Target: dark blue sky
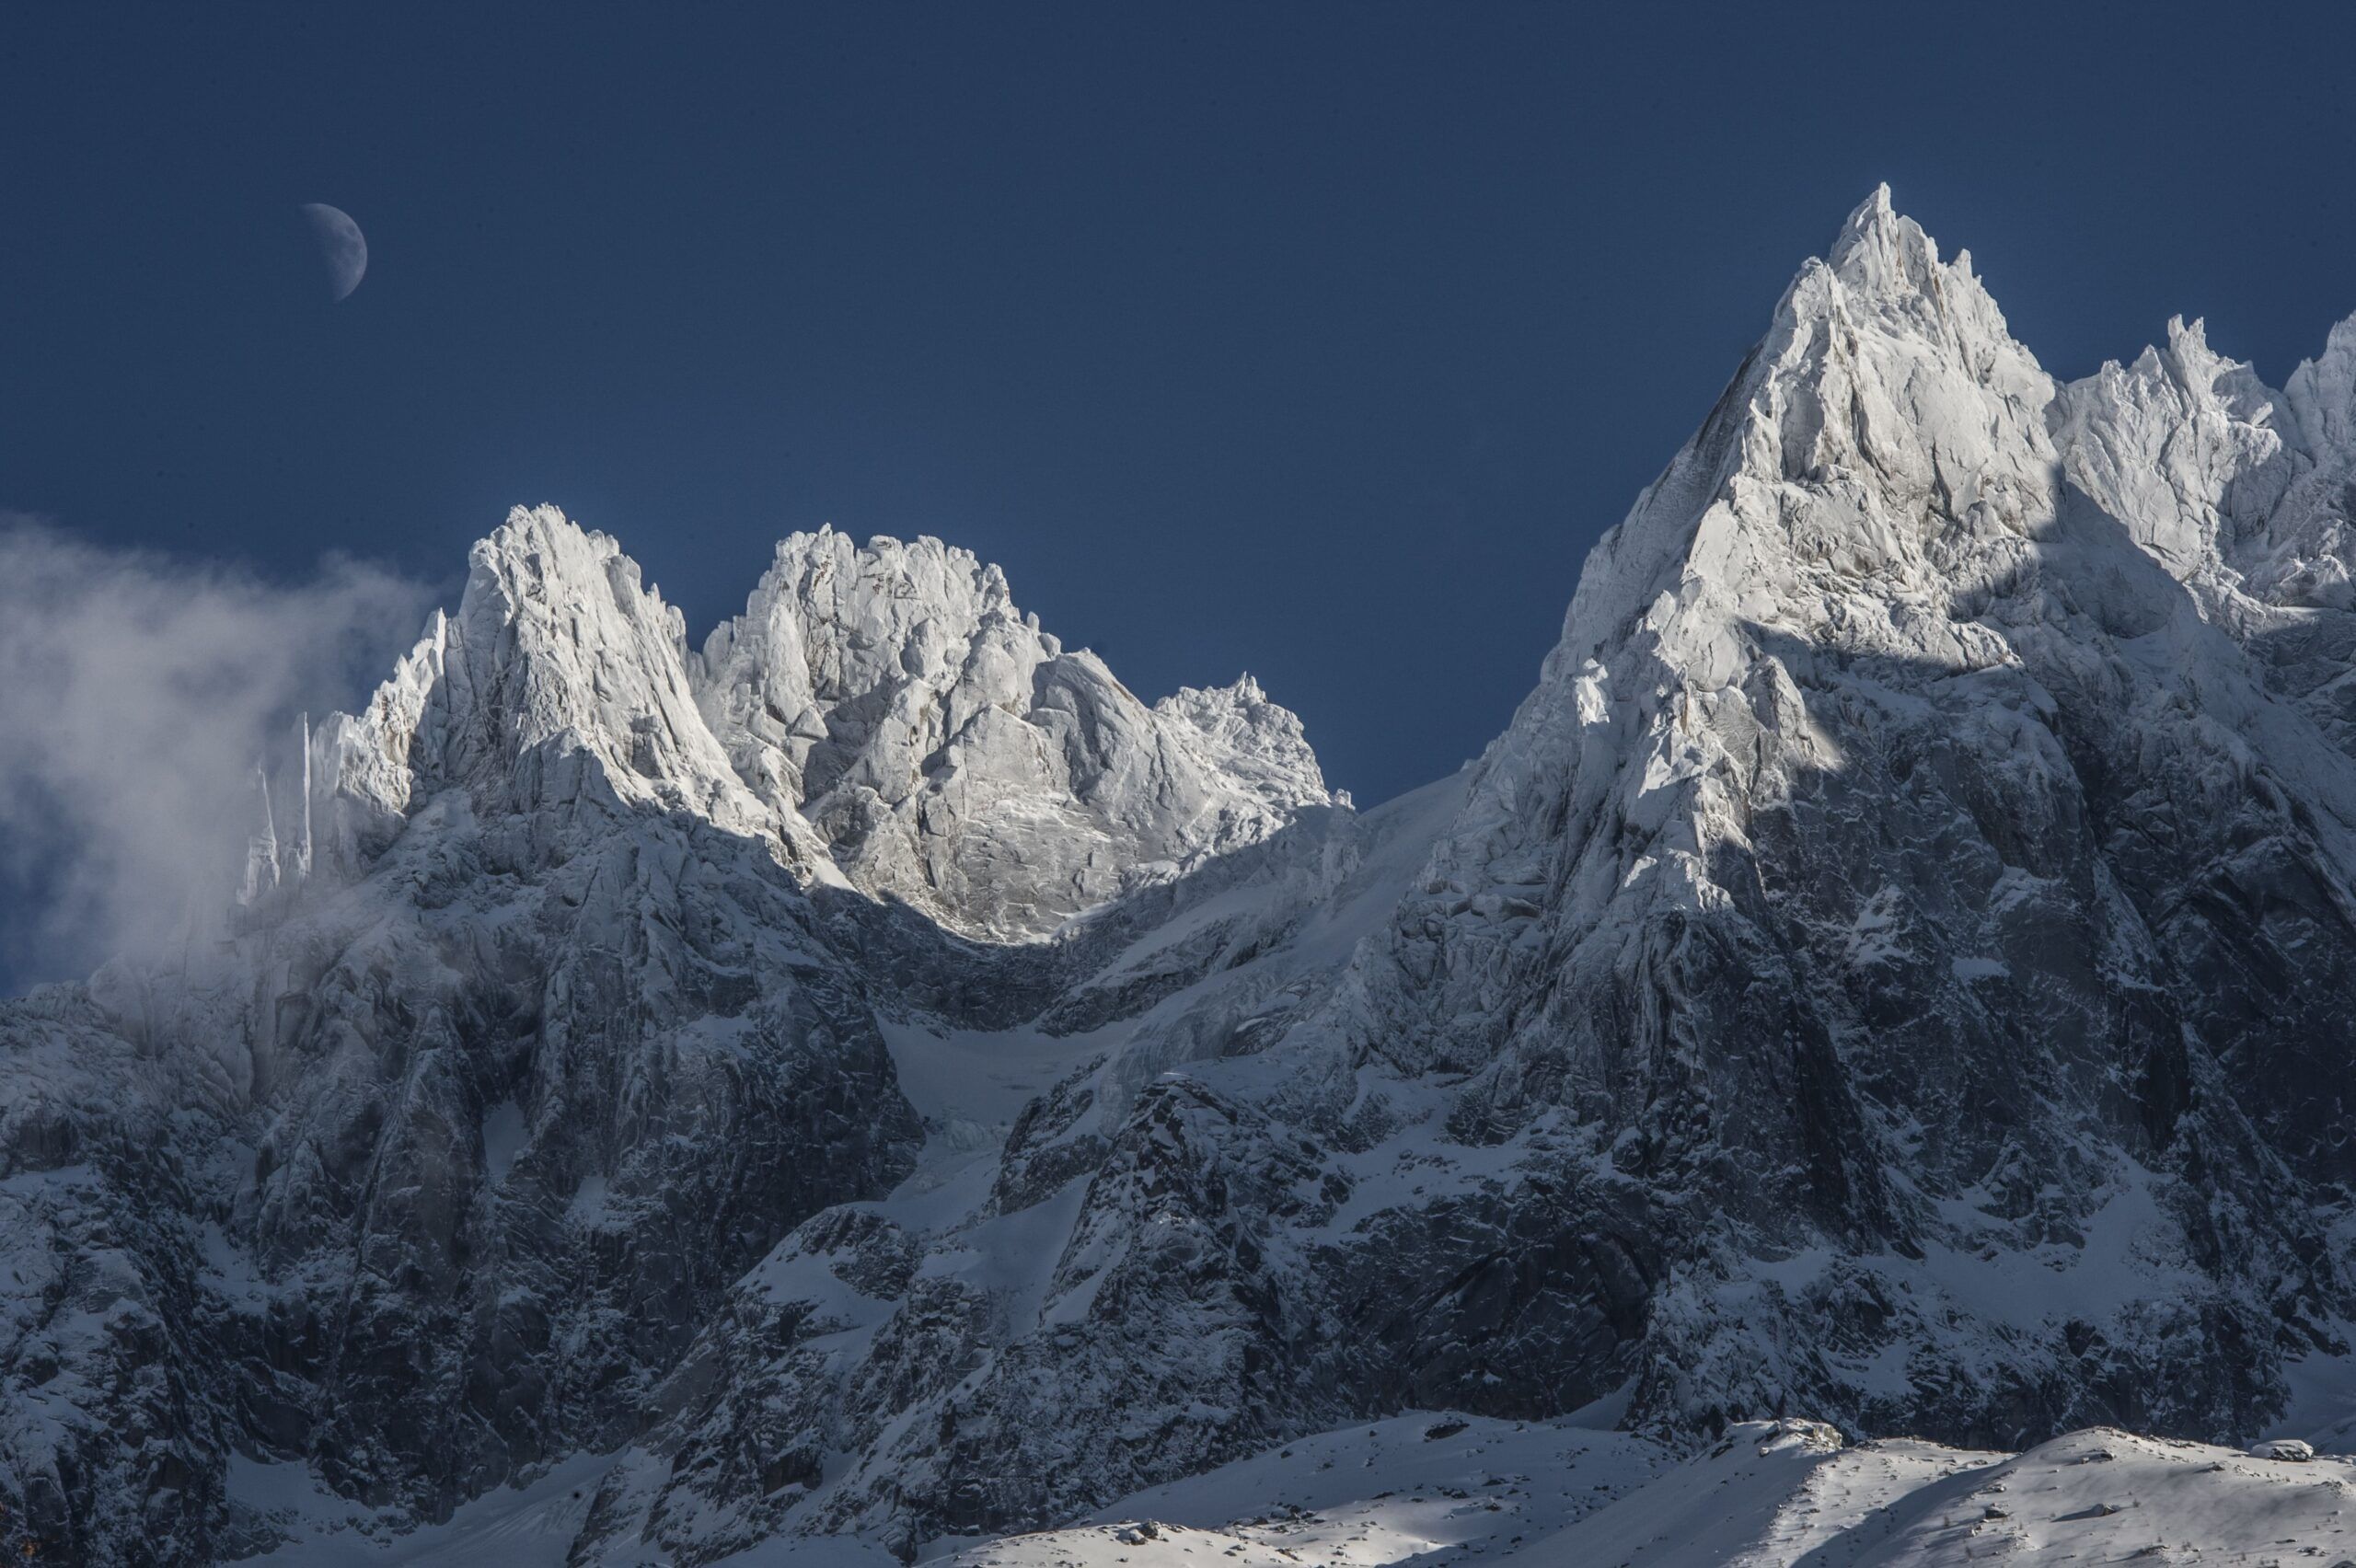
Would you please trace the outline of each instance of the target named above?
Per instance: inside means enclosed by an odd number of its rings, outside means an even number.
[[[2356,149],[2346,84],[2356,7],[1755,6],[1727,7],[1328,6],[539,7],[13,6],[0,20],[0,502],[105,543],[153,543],[293,574],[333,548],[445,579],[510,502],[549,501],[618,536],[701,631],[737,606],[780,533],[829,521],[853,532],[936,533],[1005,565],[1021,602],[1148,696],[1251,669],[1304,718],[1334,780],[1371,801],[1455,767],[1501,727],[1555,635],[1583,554],[1706,411],[1795,267],[1878,179],[1950,249],[1968,245],[2024,340],[2063,375],[2133,352],[2182,310],[2276,380],[2356,303]],[[351,211],[374,252],[360,291],[330,306],[294,209],[307,200]]]

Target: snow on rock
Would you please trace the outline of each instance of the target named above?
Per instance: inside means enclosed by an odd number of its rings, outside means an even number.
[[[641,582],[640,570],[608,536],[582,529],[550,507],[521,508],[471,551],[466,590],[456,617],[434,614],[422,640],[359,717],[332,719],[321,731],[322,784],[387,823],[401,818],[417,794],[453,785],[477,786],[486,806],[520,812],[574,801],[586,790],[625,804],[687,812],[730,832],[778,835],[791,819],[746,790],[701,717],[690,684],[683,617]]]
[[[963,1030],[913,1019],[892,1028],[895,1062],[930,1135],[916,1172],[884,1201],[858,1209],[894,1268],[856,1265],[875,1293],[854,1312],[805,1313],[791,1302],[837,1298],[813,1272],[800,1234],[745,1278],[654,1400],[661,1420],[603,1482],[582,1559],[629,1563],[650,1549],[700,1562],[765,1540],[852,1533],[911,1552],[934,1537],[1061,1516],[1130,1488],[1253,1451],[1281,1431],[1315,1429],[1355,1407],[1342,1381],[1275,1384],[1254,1371],[1260,1324],[1282,1314],[1300,1344],[1325,1332],[1300,1265],[1316,1239],[1286,1233],[1288,1216],[1332,1217],[1340,1193],[1297,1136],[1259,1110],[1247,1085],[1221,1093],[1202,1082],[1226,1064],[1247,1064],[1328,991],[1352,946],[1381,923],[1458,797],[1451,783],[1367,813],[1311,813],[1277,836],[1090,916],[1061,944],[1087,975],[1041,1018],[1012,1030]],[[832,1237],[839,1214],[809,1222]]]
[[[2356,594],[2349,564],[2356,559],[2356,441],[2350,436],[2347,410],[2356,398],[2356,317],[2334,328],[2325,354],[2296,368],[2281,393],[2264,386],[2250,368],[2210,350],[2201,322],[2170,321],[2167,348],[2148,350],[2129,367],[2114,363],[2063,390],[2054,415],[2069,486],[2121,524],[2192,592],[2203,613],[2247,650],[2270,690],[2294,703],[2342,750],[2356,754]]]
[[[437,1521],[465,1499],[570,1453],[613,1446],[636,1428],[644,1386],[674,1362],[719,1292],[808,1214],[890,1187],[911,1166],[920,1136],[858,978],[830,948],[786,819],[739,783],[689,695],[676,623],[610,542],[545,513],[520,513],[476,549],[467,592],[360,718],[329,722],[308,753],[318,816],[348,828],[317,867],[249,906],[236,942],[158,973],[103,972],[79,998],[65,990],[0,1011],[9,1115],[0,1153],[15,1211],[0,1237],[18,1295],[0,1358],[0,1500],[30,1538],[76,1562],[202,1561],[271,1545],[273,1528],[226,1485],[231,1458],[300,1466],[393,1528]]]
[[[741,616],[712,632],[700,655],[700,698],[739,773],[763,797],[814,822],[857,885],[905,900],[950,928],[994,941],[1038,937],[1148,876],[1168,876],[1266,836],[1329,795],[1295,716],[1268,701],[1248,675],[1230,688],[1184,691],[1147,708],[1091,651],[1068,651],[1014,606],[1002,572],[934,538],[852,540],[830,529],[788,536]]]
[[[252,869],[229,942],[0,1007],[0,1533],[91,1563],[518,1552],[587,1563],[1159,1561],[1945,1562],[1981,1554],[2339,1553],[2347,1466],[2192,1444],[2345,1436],[2355,1367],[2347,997],[2356,994],[2355,322],[2275,392],[2177,323],[2162,348],[2058,387],[2015,340],[1966,255],[1950,259],[1879,190],[1796,277],[1715,409],[1589,559],[1537,686],[1477,766],[1362,816],[1327,790],[1297,721],[1248,680],[1146,703],[1016,611],[1001,574],[941,542],[793,536],[737,617],[699,650],[617,545],[546,510],[519,511],[473,551],[467,589],[360,713],[324,720],[261,779]]]
[[[1640,1369],[1635,1412],[1680,1425],[1796,1405],[1863,1430],[1911,1430],[1979,1445],[2103,1418],[2221,1437],[2257,1429],[2283,1399],[2282,1364],[2342,1339],[2350,1280],[2326,1218],[2351,1177],[2335,1089],[2349,1056],[2342,1000],[2356,986],[2356,775],[2309,696],[2284,691],[2241,628],[2213,619],[2194,589],[2219,524],[2179,500],[2274,456],[2256,421],[2268,396],[2205,359],[2194,334],[2092,386],[2058,390],[2006,326],[1966,256],[1951,261],[1877,191],[1787,290],[1770,328],[1700,431],[1592,554],[1539,686],[1474,771],[1464,809],[1304,1054],[1382,1063],[1391,1081],[1305,1066],[1334,1126],[1378,1128],[1445,1082],[1453,1136],[1498,1145],[1560,1117],[1578,1128],[1610,1184],[1646,1194],[1647,1228],[1570,1242],[1559,1270],[1644,1278],[1641,1306],[1562,1333],[1566,1378],[1593,1393]],[[2256,510],[2235,525],[2236,559],[2341,548],[2314,513]],[[1480,1409],[1505,1392],[1445,1381],[1427,1395]]]
[[[2292,1462],[2304,1462],[2314,1458],[2315,1451],[2311,1444],[2296,1439],[2271,1439],[2249,1446],[2247,1452],[2251,1458]]]
[[[886,1195],[916,1169],[929,1132],[901,1091],[878,1014],[952,1029],[1036,1013],[1088,966],[1138,942],[1138,910],[1108,911],[1074,942],[986,950],[855,893],[794,799],[748,784],[705,716],[681,622],[614,542],[547,509],[519,510],[472,551],[466,590],[359,714],[326,720],[259,789],[266,802],[233,942],[151,973],[119,965],[0,1009],[0,1506],[35,1549],[91,1563],[208,1561],[271,1549],[318,1522],[240,1493],[237,1476],[298,1474],[362,1512],[321,1528],[402,1535],[574,1454],[610,1451],[657,1421],[699,1333],[741,1309],[728,1289],[791,1237],[882,1251],[842,1289],[894,1297],[910,1282],[917,1243],[843,1229],[840,1204]],[[1093,663],[1049,656],[1037,732],[1097,768],[999,779],[1010,812],[1093,813],[1088,895],[1138,882],[1163,913],[1193,906],[1174,856],[1223,888],[1265,882],[1294,909],[1352,838],[1347,813],[1329,810],[1296,721],[1249,688],[1184,696],[1158,719]],[[1208,945],[1170,966],[1172,986],[1251,927],[1279,946],[1293,919],[1261,900],[1198,923]],[[1021,841],[961,840],[975,885],[1031,887]],[[756,1497],[786,1474],[766,1458],[745,1476]],[[830,1304],[802,1302],[786,1322],[832,1322]],[[1293,808],[1314,808],[1309,845],[1292,848]],[[1218,863],[1222,847],[1261,855],[1240,870]],[[1100,1019],[1145,1004],[1112,997]]]

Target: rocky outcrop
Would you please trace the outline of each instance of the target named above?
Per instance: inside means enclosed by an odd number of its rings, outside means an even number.
[[[1271,835],[1302,809],[1327,803],[1327,790],[1295,716],[1269,702],[1249,676],[1224,689],[1187,689],[1148,708],[1087,650],[1070,651],[1014,606],[1003,574],[936,539],[853,541],[830,530],[786,538],[741,617],[714,629],[701,653],[702,704],[741,775],[763,797],[810,820],[859,887],[906,901],[950,930],[996,940],[1044,938],[1071,916],[1152,878],[1167,878]]]

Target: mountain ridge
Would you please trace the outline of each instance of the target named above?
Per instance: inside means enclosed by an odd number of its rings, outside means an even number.
[[[398,1529],[592,1451],[566,1561],[710,1562],[773,1540],[854,1535],[908,1559],[951,1538],[1044,1526],[1309,1434],[1422,1407],[1526,1422],[1598,1407],[1670,1446],[1765,1414],[2005,1449],[2098,1423],[2208,1439],[2250,1436],[2352,1378],[2344,997],[2356,991],[2355,317],[2276,393],[2177,322],[2165,347],[2062,386],[2015,339],[1964,252],[1949,262],[1880,188],[1798,273],[1716,408],[1590,556],[1532,694],[1466,771],[1363,814],[1327,790],[1298,721],[1245,679],[1148,704],[1015,609],[1002,573],[939,541],[789,536],[745,605],[697,647],[613,540],[529,508],[474,548],[467,591],[358,715],[330,718],[305,741],[301,854],[276,844],[231,944],[177,974],[113,969],[0,1009],[0,1201],[10,1205],[0,1484],[13,1513],[99,1562],[258,1552],[303,1527],[232,1475],[296,1462]]]

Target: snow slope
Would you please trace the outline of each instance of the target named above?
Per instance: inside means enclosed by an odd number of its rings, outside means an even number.
[[[1901,1438],[1848,1445],[1831,1427],[1794,1421],[1738,1425],[1684,1464],[1623,1435],[1472,1422],[1426,1414],[1316,1438],[1114,1505],[1097,1522],[966,1548],[951,1560],[961,1568],[1167,1568],[1220,1561],[1277,1568],[1308,1562],[1370,1568],[1497,1561],[1670,1568],[1939,1568],[1970,1562],[2334,1564],[2356,1554],[2356,1465],[2339,1458],[2285,1463],[2212,1446],[2151,1439],[2104,1428],[2073,1433],[2017,1455],[1952,1449]],[[1447,1443],[1418,1444],[1422,1432],[1459,1428]]]
[[[1314,1435],[1186,1480],[1123,1498],[1076,1528],[965,1547],[948,1560],[958,1568],[1039,1568],[1125,1561],[1143,1568],[1167,1568],[1215,1559],[1266,1568],[1304,1562],[1368,1568],[1394,1563],[1517,1556],[1675,1466],[1662,1446],[1626,1435],[1555,1424],[1507,1423],[1434,1412],[1413,1412],[1360,1426]]]

